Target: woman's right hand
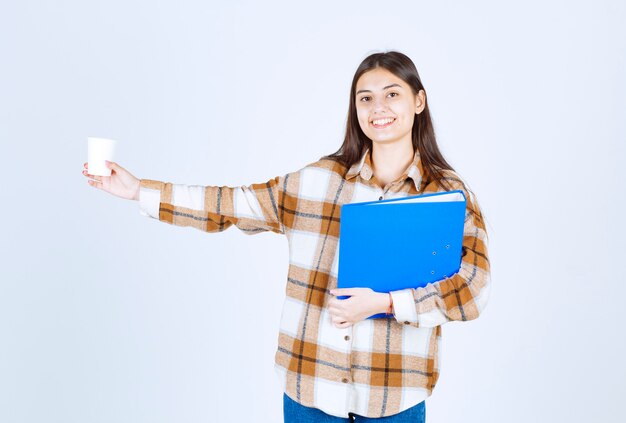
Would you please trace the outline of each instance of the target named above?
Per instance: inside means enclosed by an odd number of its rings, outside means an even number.
[[[111,176],[104,176],[92,175],[88,173],[88,163],[84,163],[83,175],[89,178],[88,182],[92,187],[97,188],[119,197],[131,200],[139,200],[140,179],[137,178],[125,169],[114,162],[106,161],[106,165],[111,169]]]

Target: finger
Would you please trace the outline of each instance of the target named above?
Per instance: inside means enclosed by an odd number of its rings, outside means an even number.
[[[331,311],[329,309],[329,313],[333,319],[338,320],[345,321],[345,313],[342,312],[342,311],[335,309]]]
[[[339,328],[346,322],[342,320],[335,320],[331,323],[336,327]]]
[[[350,322],[341,322],[334,325],[338,328],[346,328],[351,326],[353,324]]]
[[[328,308],[329,314],[332,316],[337,316],[340,311],[340,309],[336,307],[332,306],[331,306],[329,307]]]
[[[96,188],[102,189],[102,183],[99,181],[92,180],[88,180],[88,184]]]
[[[332,297],[328,300],[328,307],[337,307],[341,304],[338,302],[342,301],[336,298]]]
[[[359,293],[359,291],[363,288],[335,288],[337,289],[333,289],[330,291],[331,295],[340,296],[347,295],[349,296],[354,295]]]
[[[331,320],[333,324],[340,324],[346,322],[348,319],[344,316],[334,316]]]
[[[83,174],[87,177],[91,179],[96,181],[101,182],[102,178],[102,176],[94,175],[90,175],[92,174],[87,173],[87,171],[83,171]]]
[[[345,313],[345,309],[343,307],[339,306],[332,306],[328,307],[329,311],[331,314],[336,316],[341,315]]]

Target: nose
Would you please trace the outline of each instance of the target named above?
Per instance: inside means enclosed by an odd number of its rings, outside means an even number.
[[[374,112],[383,112],[387,110],[387,103],[385,98],[378,98],[374,100],[373,104],[373,108]]]

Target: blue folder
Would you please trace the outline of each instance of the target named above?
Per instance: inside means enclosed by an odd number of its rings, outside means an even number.
[[[452,275],[460,269],[466,205],[466,198],[461,190],[455,190],[386,200],[344,204],[341,208],[338,274],[338,288],[368,287],[377,292],[386,293],[396,290],[420,287]],[[373,318],[390,317],[383,313],[368,317]],[[349,297],[340,295],[340,300]]]

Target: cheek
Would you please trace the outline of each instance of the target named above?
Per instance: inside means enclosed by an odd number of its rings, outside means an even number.
[[[407,123],[408,127],[413,127],[415,120],[417,115],[413,112],[413,114],[411,109],[408,113]]]
[[[416,116],[415,111],[416,111],[415,106],[414,104],[409,104],[411,103],[404,105],[404,114],[405,112],[408,119],[408,120],[412,120]]]
[[[360,126],[363,131],[367,130],[368,124],[368,113],[366,112],[357,110],[357,115],[358,121]]]

